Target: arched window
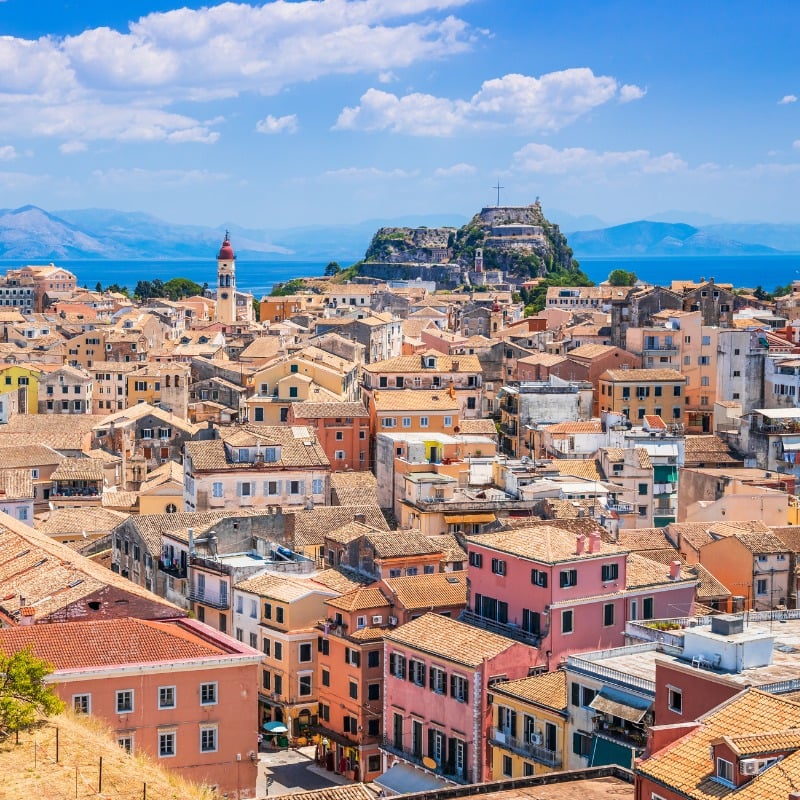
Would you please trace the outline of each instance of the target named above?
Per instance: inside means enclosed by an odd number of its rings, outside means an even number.
[[[175,513],[178,511],[177,506],[173,503],[169,503],[165,508],[165,513],[171,513],[169,514]]]

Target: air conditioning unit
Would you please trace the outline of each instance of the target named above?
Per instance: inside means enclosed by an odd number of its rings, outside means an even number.
[[[531,744],[539,746],[543,744],[543,734],[534,732],[530,736],[530,740]]]
[[[398,623],[398,618],[395,616],[388,616],[388,621],[390,625],[395,625],[395,627]]]
[[[760,760],[756,759],[742,759],[739,763],[740,769],[740,773],[744,775],[753,775],[758,774],[760,767]]]

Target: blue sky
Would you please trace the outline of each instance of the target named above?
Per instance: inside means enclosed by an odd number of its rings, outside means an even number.
[[[159,0],[0,0],[0,207],[32,203],[48,209],[99,207],[146,211],[173,222],[274,228],[422,214],[468,216],[496,199],[491,186],[500,179],[502,203],[525,204],[540,196],[546,213],[569,224],[569,215],[593,215],[611,224],[675,210],[690,222],[705,215],[732,221],[800,222],[800,10],[796,0],[675,2],[535,0],[318,0],[209,4]]]

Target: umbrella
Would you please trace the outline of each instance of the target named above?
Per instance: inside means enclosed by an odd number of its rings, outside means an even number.
[[[288,733],[288,729],[282,722],[278,721],[272,721],[264,723],[263,727],[266,732],[273,734],[283,734]]]

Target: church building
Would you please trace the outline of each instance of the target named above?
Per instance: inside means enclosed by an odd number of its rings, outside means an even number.
[[[217,258],[218,266],[218,278],[216,298],[216,321],[229,325],[251,324],[255,318],[253,303],[253,294],[237,291],[236,286],[235,263],[236,259],[227,230]]]

